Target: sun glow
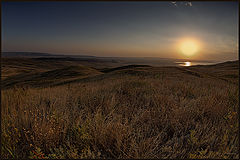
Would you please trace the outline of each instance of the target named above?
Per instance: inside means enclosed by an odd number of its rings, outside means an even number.
[[[199,49],[199,43],[197,41],[190,39],[185,39],[181,41],[180,45],[180,49],[181,53],[188,57],[195,55],[196,53]]]

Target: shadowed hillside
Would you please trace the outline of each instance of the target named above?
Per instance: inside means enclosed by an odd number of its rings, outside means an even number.
[[[3,79],[7,77],[12,76],[19,74],[26,73],[32,73],[48,71],[50,70],[62,68],[65,66],[66,67],[73,65],[77,65],[76,63],[69,61],[51,61],[45,60],[40,61],[36,59],[24,58],[1,58],[2,76],[1,74],[2,78]]]
[[[56,83],[61,83],[65,81],[69,81],[71,80],[78,79],[101,74],[102,73],[94,69],[83,66],[71,66],[63,68],[46,71],[39,72],[23,73],[8,77],[3,80],[2,81],[2,89],[14,86],[24,86],[41,87],[54,85]]]

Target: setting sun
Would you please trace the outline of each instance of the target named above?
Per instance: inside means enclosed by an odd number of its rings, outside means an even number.
[[[197,42],[193,40],[189,39],[188,40],[184,40],[180,43],[180,47],[181,53],[185,55],[186,56],[192,56],[199,50],[199,46]]]

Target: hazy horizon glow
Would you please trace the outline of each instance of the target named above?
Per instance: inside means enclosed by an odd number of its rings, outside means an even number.
[[[40,52],[64,54],[79,54],[99,56],[122,57],[151,57],[174,58],[204,59],[209,60],[234,60],[238,59],[238,2],[231,1],[219,2],[204,2],[196,1],[186,4],[182,2],[173,3],[165,1],[166,2],[2,2],[2,51],[36,52]],[[188,57],[180,52],[179,43],[186,38],[195,39],[198,43],[198,51],[190,57]]]

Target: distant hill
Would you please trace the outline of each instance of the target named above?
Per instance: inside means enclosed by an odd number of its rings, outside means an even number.
[[[235,60],[237,61],[228,61],[221,63],[219,63],[211,66],[222,66],[227,67],[225,66],[232,67],[239,67],[239,60]]]
[[[205,67],[210,68],[208,67],[213,68],[211,67],[218,68],[223,68],[228,69],[226,68],[231,69],[231,68],[234,69],[239,69],[239,60],[234,60],[236,61],[228,61],[220,63],[205,65],[196,65],[191,67],[196,68],[202,67],[200,68],[207,68]]]
[[[72,55],[56,54],[45,53],[35,52],[2,52],[1,55],[3,57],[9,57],[7,58],[14,57],[26,57],[31,58],[46,57],[61,57],[65,58],[63,57],[79,58],[93,58],[96,56],[80,55]]]
[[[2,52],[1,56],[4,57],[33,57],[38,56],[36,57],[43,56],[54,56],[51,54],[47,53],[43,53],[29,52]]]
[[[23,86],[21,85],[30,86],[41,87],[53,85],[59,83],[63,83],[68,81],[72,81],[72,80],[85,78],[102,74],[102,73],[92,68],[84,66],[79,65],[77,66],[73,66],[69,65],[71,66],[65,66],[60,68],[47,70],[45,67],[45,69],[41,69],[29,72],[24,72],[16,74],[12,74],[11,76],[6,77],[2,80],[2,84],[1,84],[3,88],[7,88],[16,85],[18,85]],[[30,69],[28,68],[27,67],[26,71]]]

